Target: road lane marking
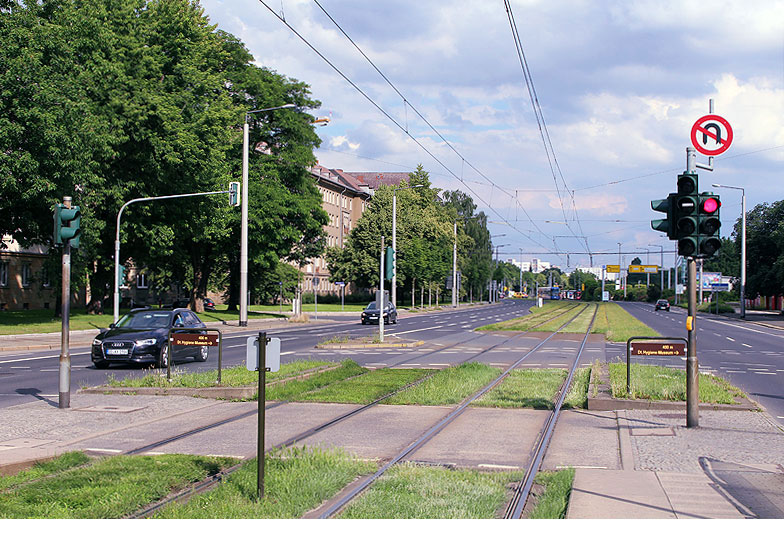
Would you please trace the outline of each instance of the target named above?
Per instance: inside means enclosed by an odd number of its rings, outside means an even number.
[[[445,325],[440,325],[436,326],[417,329],[407,331],[399,332],[389,333],[387,334],[394,335],[408,334],[410,333],[428,330],[438,329],[444,326]]]

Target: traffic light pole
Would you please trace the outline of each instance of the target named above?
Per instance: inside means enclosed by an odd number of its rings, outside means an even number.
[[[697,357],[696,308],[697,293],[696,288],[696,260],[692,257],[688,257],[687,276],[688,312],[687,324],[688,343],[686,372],[687,376],[686,383],[687,403],[687,427],[697,427],[699,423],[699,365]],[[687,146],[687,173],[696,173],[696,153],[694,148]]]
[[[118,213],[116,221],[115,252],[114,260],[115,262],[114,281],[113,322],[116,324],[119,318],[120,294],[120,225],[122,213],[127,206],[133,203],[167,199],[189,197],[231,193],[231,189],[222,191],[215,191],[199,193],[193,193],[153,197],[149,197],[133,199],[122,205]]]
[[[379,339],[382,344],[384,341],[384,311],[385,307],[384,292],[385,262],[385,239],[382,235],[381,240],[380,269],[379,275],[380,279],[379,286],[380,294],[377,298],[377,306],[379,309]]]
[[[70,241],[64,241],[62,259],[61,313],[62,317],[61,340],[61,352],[59,358],[59,398],[58,407],[62,409],[70,408],[70,387],[71,359],[69,347],[69,340],[70,294],[71,250]],[[68,196],[63,196],[63,203],[64,207],[70,210],[71,206],[72,198]]]

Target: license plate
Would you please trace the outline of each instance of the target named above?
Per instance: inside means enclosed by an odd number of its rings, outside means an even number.
[[[106,350],[106,355],[126,355],[128,354],[128,350],[126,349],[110,349]]]

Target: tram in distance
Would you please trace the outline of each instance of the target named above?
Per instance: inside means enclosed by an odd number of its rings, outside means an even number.
[[[557,286],[552,287],[540,287],[538,290],[539,295],[538,296],[544,299],[557,300],[581,300],[582,296],[582,290],[563,290]]]

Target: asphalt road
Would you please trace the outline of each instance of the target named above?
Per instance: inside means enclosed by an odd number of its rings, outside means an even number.
[[[384,349],[318,350],[316,344],[337,335],[359,336],[378,334],[378,325],[361,325],[358,312],[355,316],[319,315],[319,321],[328,323],[316,325],[312,324],[269,330],[268,336],[281,338],[281,361],[285,363],[300,358],[335,360],[350,358],[363,365],[373,367],[396,365],[431,367],[445,366],[462,360],[502,341],[504,337],[484,335],[470,331],[476,327],[523,315],[532,307],[534,301],[508,300],[497,304],[462,308],[415,315],[402,314],[396,324],[386,326],[385,335],[397,335],[406,340],[424,340],[426,345],[411,349],[392,350]],[[2,353],[0,357],[0,408],[40,399],[57,403],[59,396],[59,350]],[[115,365],[106,370],[98,370],[91,364],[89,347],[71,347],[71,391],[83,386],[95,386],[104,384],[109,376],[117,378],[146,375],[150,369],[134,365]],[[224,368],[244,364],[247,337],[258,334],[258,330],[225,334],[222,359]],[[217,368],[217,351],[213,347],[207,362],[184,362],[175,364],[178,370],[191,371],[202,371]],[[519,355],[519,348],[498,346],[498,354],[504,351],[512,356]]]
[[[697,356],[701,373],[711,372],[721,376],[740,388],[761,405],[784,427],[784,331],[742,321],[711,315],[697,314]],[[627,311],[664,336],[681,337],[686,338],[686,310],[674,306],[671,311],[654,311],[653,305],[642,303],[620,303]],[[651,363],[685,367],[685,358],[661,358],[643,359],[639,357],[635,359]],[[608,358],[617,355],[625,359],[625,344],[612,346],[608,344]]]

